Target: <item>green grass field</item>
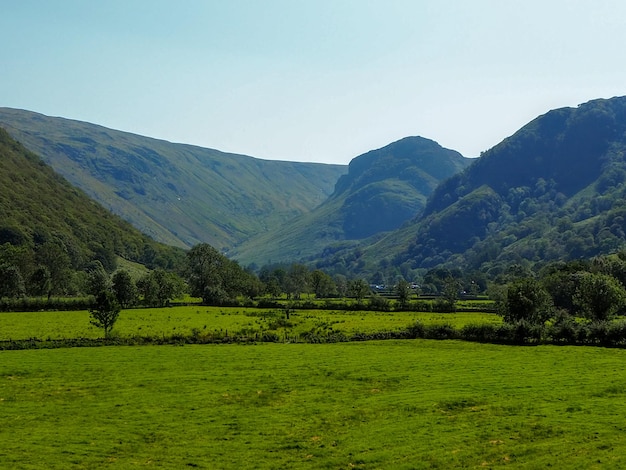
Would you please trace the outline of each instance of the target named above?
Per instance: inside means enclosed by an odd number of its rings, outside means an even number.
[[[272,331],[283,337],[286,332],[292,336],[313,331],[324,333],[336,330],[347,334],[402,330],[419,319],[425,324],[448,323],[458,328],[469,323],[501,323],[501,318],[493,314],[479,313],[466,313],[448,314],[405,312],[364,312],[309,310],[298,310],[290,314],[289,325],[284,324],[285,315],[281,309],[228,308],[193,306],[182,307],[123,310],[113,331],[120,336],[153,336],[190,335],[194,330],[204,334],[213,332],[234,334],[243,331],[250,333]],[[90,324],[88,311],[69,311],[65,312],[16,312],[0,313],[0,340],[19,340],[33,338],[42,339],[97,338],[102,336],[102,332]]]
[[[0,352],[0,467],[15,469],[124,468],[386,468],[415,469],[425,468],[624,468],[626,464],[626,350],[585,347],[511,347],[451,341],[406,340],[358,343],[113,347],[10,351]]]

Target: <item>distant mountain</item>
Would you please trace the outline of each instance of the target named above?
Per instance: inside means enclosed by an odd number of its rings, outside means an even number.
[[[445,181],[435,189],[421,216],[397,231],[359,252],[339,253],[333,258],[318,260],[320,266],[331,267],[345,259],[350,259],[348,272],[370,273],[378,271],[414,273],[443,264],[469,270],[479,270],[495,277],[513,264],[531,267],[552,260],[567,260],[613,252],[626,247],[626,97],[596,100],[572,108],[557,109],[535,119],[516,133],[485,153],[464,171]]]
[[[421,137],[409,137],[354,158],[349,164],[348,173],[340,178],[331,197],[311,212],[299,216],[263,235],[251,239],[233,250],[232,255],[245,264],[253,262],[260,265],[272,262],[304,260],[358,245],[385,232],[397,229],[405,222],[415,217],[424,207],[428,197],[440,182],[464,169],[471,161],[457,152],[443,148],[435,142]]]
[[[309,211],[327,199],[340,176],[346,172],[347,166],[261,160],[246,156],[225,153],[215,150],[167,142],[109,129],[97,125],[8,108],[0,108],[0,125],[30,150],[38,154],[59,173],[100,203],[158,241],[181,247],[189,247],[200,242],[207,242],[219,249],[227,249],[249,238],[281,225],[291,218]]]
[[[20,266],[22,275],[26,278],[42,260],[42,256],[51,254],[42,252],[42,247],[46,246],[75,270],[80,270],[94,261],[100,261],[107,269],[114,269],[117,256],[154,267],[175,268],[184,260],[183,250],[161,245],[138,231],[127,222],[109,212],[91,199],[84,193],[71,185],[34,154],[12,139],[8,133],[0,128],[0,264],[10,262]],[[53,262],[51,270],[60,264]]]

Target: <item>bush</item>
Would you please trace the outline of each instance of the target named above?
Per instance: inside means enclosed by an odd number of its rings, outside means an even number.
[[[433,311],[433,307],[431,302],[423,300],[419,300],[414,302],[410,302],[409,307],[412,311],[421,312],[431,312]]]
[[[442,313],[452,313],[456,311],[456,307],[454,303],[449,302],[448,300],[442,299],[437,299],[432,305],[432,311]]]
[[[425,336],[425,327],[420,321],[416,321],[416,322],[409,326],[406,330],[408,338],[413,339],[424,338]]]
[[[587,342],[590,344],[604,346],[610,346],[611,344],[609,338],[609,323],[606,321],[597,321],[586,324],[587,336]]]
[[[463,340],[488,343],[498,342],[498,337],[499,325],[485,324],[472,324],[466,325],[461,329],[460,335]]]
[[[622,347],[626,346],[626,321],[611,322],[608,329],[607,336],[611,346],[618,346]]]
[[[276,333],[270,332],[264,332],[261,338],[261,341],[266,342],[279,342],[279,337]]]
[[[369,300],[369,309],[376,311],[390,311],[391,309],[390,305],[390,301],[386,298],[379,295],[372,295]]]
[[[86,310],[93,306],[94,300],[93,296],[87,297],[63,298],[52,298],[48,300],[47,298],[31,298],[25,297],[18,299],[13,299],[3,298],[0,302],[0,311],[28,312],[37,311],[55,311]]]
[[[512,327],[513,338],[514,344],[524,345],[522,344],[535,344],[541,341],[543,330],[543,326],[538,324],[532,323],[526,320],[521,320],[512,324],[513,328]]]
[[[554,344],[564,344],[571,345],[580,343],[584,337],[586,332],[585,331],[584,325],[576,322],[574,318],[568,317],[559,320],[548,328],[547,335]]]
[[[257,307],[260,308],[284,308],[284,305],[277,301],[273,299],[272,299],[263,298],[258,300]]]
[[[425,338],[430,339],[459,339],[459,334],[456,329],[452,326],[448,324],[441,324],[439,325],[431,325],[426,327],[425,334]]]

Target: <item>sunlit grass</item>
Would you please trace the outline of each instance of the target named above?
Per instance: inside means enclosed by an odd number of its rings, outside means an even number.
[[[467,324],[501,323],[500,316],[484,313],[461,313],[449,314],[402,312],[387,312],[324,310],[298,310],[290,312],[288,321],[283,309],[269,309],[184,306],[178,307],[122,310],[114,329],[115,334],[123,337],[189,335],[194,332],[209,333],[213,332],[235,334],[243,331],[249,333],[273,331],[282,335],[286,333],[297,336],[310,331],[326,332],[333,331],[348,334],[401,330],[418,320],[426,324],[450,324],[458,329]],[[102,336],[102,332],[90,324],[88,311],[45,312],[20,312],[0,313],[0,340],[16,340],[34,338],[42,339],[97,338]]]
[[[626,379],[623,373],[626,350],[585,347],[512,347],[450,341],[407,340],[362,343],[229,345],[72,348],[49,350],[3,351],[0,355],[0,412],[4,418],[0,431],[0,466],[7,468],[204,468],[566,468],[623,468],[626,463]]]

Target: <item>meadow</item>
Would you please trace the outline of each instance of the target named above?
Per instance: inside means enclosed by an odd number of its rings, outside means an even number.
[[[234,335],[238,333],[252,335],[272,332],[281,340],[288,336],[292,341],[307,333],[324,334],[335,332],[350,334],[400,330],[419,320],[425,324],[449,324],[458,328],[468,324],[501,323],[501,318],[493,314],[477,312],[446,314],[426,312],[390,312],[323,310],[299,310],[291,311],[287,320],[284,310],[230,307],[182,306],[178,307],[135,309],[122,310],[113,332],[121,337],[145,336],[156,337],[179,335],[188,336],[194,334]],[[36,338],[40,340],[78,338],[98,338],[102,336],[102,331],[91,325],[88,311],[71,311],[13,312],[0,313],[0,341]]]
[[[626,464],[626,404],[625,350],[588,347],[533,346],[515,347],[452,341],[405,340],[318,344],[305,344],[207,345],[77,348],[0,352],[0,467],[13,469],[126,468],[386,468],[409,469],[432,468],[624,468]]]

